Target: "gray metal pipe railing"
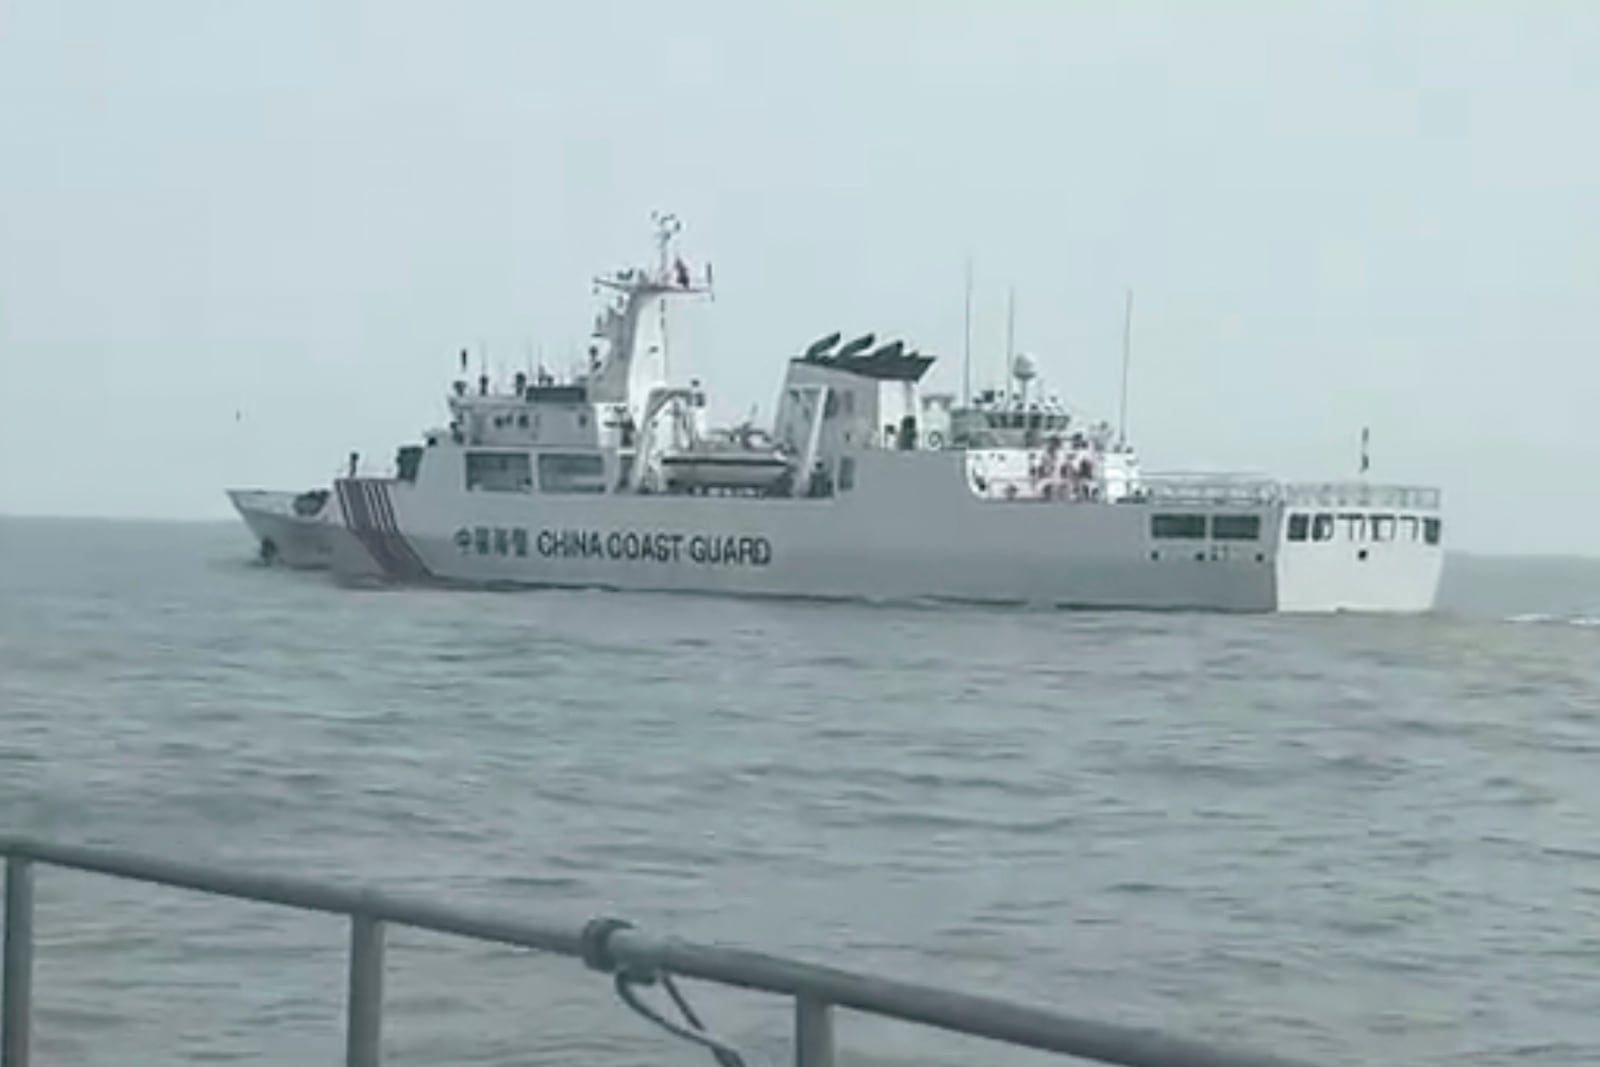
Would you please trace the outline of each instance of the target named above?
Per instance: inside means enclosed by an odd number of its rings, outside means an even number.
[[[650,936],[616,920],[598,920],[577,928],[451,908],[368,890],[334,887],[307,880],[218,869],[120,851],[0,838],[0,852],[6,859],[3,989],[0,999],[0,1067],[27,1067],[30,1041],[34,866],[47,865],[302,910],[342,915],[351,919],[346,1058],[349,1067],[375,1067],[379,1064],[386,923],[579,958],[594,969],[615,974],[618,983],[676,976],[791,997],[795,1003],[795,1056],[798,1067],[834,1067],[833,1008],[838,1007],[1123,1067],[1306,1067],[1297,1061],[1258,1053],[1227,1050],[1146,1031],[1085,1020],[992,997],[974,995],[806,963],[774,955]]]
[[[33,874],[31,861],[6,853],[3,942],[0,946],[0,1004],[0,1067],[27,1067],[31,1030]]]

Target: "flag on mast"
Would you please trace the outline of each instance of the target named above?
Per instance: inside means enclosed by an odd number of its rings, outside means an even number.
[[[1369,442],[1370,444],[1370,429],[1364,426],[1361,433],[1360,471],[1363,475],[1368,472],[1370,465]]]

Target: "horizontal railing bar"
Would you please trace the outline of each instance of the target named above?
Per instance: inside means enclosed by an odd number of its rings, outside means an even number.
[[[854,1010],[1027,1047],[1131,1067],[1308,1067],[1303,1062],[1255,1053],[1220,1049],[1137,1029],[1081,1020],[1056,1012],[998,999],[872,976],[740,949],[701,945],[674,939],[657,939],[628,929],[614,933],[607,943],[611,955],[625,965],[647,971],[657,967],[674,974],[750,990],[803,997]]]
[[[600,957],[621,969],[645,974],[660,971],[744,989],[789,996],[1018,1045],[1128,1067],[1307,1067],[1299,1061],[1256,1053],[1220,1049],[1141,1030],[1077,1019],[1060,1013],[992,998],[872,976],[751,951],[653,937],[626,927],[609,929],[601,947],[587,940],[584,928],[561,927],[413,902],[374,891],[331,887],[305,880],[214,869],[114,850],[0,838],[0,853],[60,867],[303,910],[371,918],[407,926],[596,961]]]
[[[304,910],[339,915],[361,915],[419,929],[576,957],[581,955],[581,930],[533,923],[505,916],[468,912],[370,890],[334,887],[307,880],[198,866],[116,850],[51,844],[27,840],[0,839],[0,851],[60,867]]]

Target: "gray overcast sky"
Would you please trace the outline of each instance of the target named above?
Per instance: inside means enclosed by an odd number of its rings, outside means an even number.
[[[0,512],[220,517],[227,485],[300,488],[326,481],[352,447],[386,463],[398,442],[443,419],[442,394],[460,346],[487,345],[491,365],[521,366],[531,345],[553,358],[577,351],[592,313],[589,275],[648,255],[648,212],[673,209],[686,219],[685,253],[715,263],[718,299],[687,316],[684,357],[709,374],[721,413],[770,412],[784,357],[829,329],[889,331],[943,355],[934,384],[960,382],[962,256],[977,258],[979,365],[999,366],[1006,284],[1017,285],[1019,347],[1036,354],[1049,381],[1079,407],[1114,415],[1123,287],[1137,292],[1131,428],[1151,467],[1229,466],[1314,476],[1352,473],[1360,425],[1372,425],[1375,475],[1443,484],[1458,547],[1511,551],[1600,552],[1595,421],[1600,388],[1600,5],[1590,0],[1090,3],[1065,0],[565,3],[524,0],[5,0],[0,30]]]

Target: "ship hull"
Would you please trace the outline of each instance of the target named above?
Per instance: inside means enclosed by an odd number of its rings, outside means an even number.
[[[1345,551],[1339,546],[1284,543],[1285,506],[1279,503],[1234,504],[1226,514],[1255,522],[1261,534],[1252,540],[1163,540],[1152,535],[1151,517],[1163,506],[1147,503],[992,502],[934,491],[945,472],[929,464],[900,471],[900,490],[827,499],[492,493],[429,494],[386,478],[342,480],[336,486],[349,531],[334,542],[333,567],[343,579],[483,588],[556,587],[886,601],[934,600],[1072,608],[1238,612],[1422,612],[1432,608],[1442,557],[1436,545],[1386,544]]]
[[[342,528],[336,496],[330,496],[327,504],[315,517],[296,513],[294,501],[302,495],[296,492],[261,490],[229,490],[228,495],[236,510],[257,541],[259,558],[264,562],[297,570],[325,570],[332,566],[336,539]]]

